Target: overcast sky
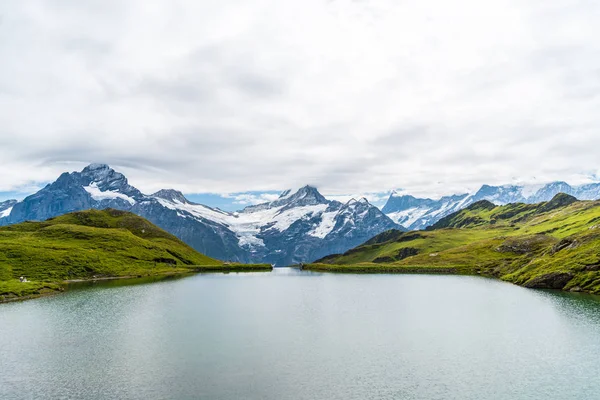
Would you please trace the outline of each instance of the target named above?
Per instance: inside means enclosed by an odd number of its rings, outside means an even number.
[[[0,192],[29,192],[67,171],[78,170],[90,162],[105,162],[127,174],[132,184],[146,192],[172,186],[187,193],[271,193],[311,183],[327,194],[385,193],[396,187],[418,195],[436,196],[477,189],[482,183],[497,184],[565,180],[573,184],[598,179],[600,168],[600,3],[596,0],[354,0],[2,0],[0,6]]]

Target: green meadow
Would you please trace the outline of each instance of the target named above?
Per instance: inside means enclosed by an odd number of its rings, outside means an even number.
[[[538,204],[511,204],[504,206],[496,206],[486,201],[476,203],[465,209],[443,219],[427,230],[410,232],[389,231],[377,236],[364,244],[343,254],[328,256],[305,268],[318,271],[347,272],[445,273],[476,274],[498,278],[528,287],[559,289],[596,293],[600,293],[600,201],[578,201],[570,196],[559,194],[552,201]]]
[[[172,235],[164,231],[142,218],[127,212],[109,209],[104,211],[94,210],[71,213],[42,222],[28,222],[0,228],[0,301],[39,295],[59,290],[63,287],[65,281],[128,277],[136,277],[197,272],[246,271],[271,270],[271,265],[226,264],[199,253]],[[25,277],[29,282],[20,282],[19,277]]]

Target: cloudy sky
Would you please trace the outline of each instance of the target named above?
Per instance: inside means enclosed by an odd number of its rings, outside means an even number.
[[[65,171],[77,170],[91,162],[105,162],[128,175],[130,182],[147,193],[168,186],[218,201],[253,202],[287,188],[312,183],[331,196],[369,193],[374,200],[396,187],[417,195],[437,196],[477,189],[482,183],[497,184],[565,180],[574,184],[598,179],[600,166],[600,3],[596,0],[353,0],[2,0],[0,6],[0,191],[5,196],[29,193]]]

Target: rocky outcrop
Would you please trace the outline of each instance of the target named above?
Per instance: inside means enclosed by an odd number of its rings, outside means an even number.
[[[559,290],[564,289],[567,284],[574,278],[573,274],[566,272],[553,272],[532,279],[526,282],[523,286],[527,288],[546,289],[557,289]]]

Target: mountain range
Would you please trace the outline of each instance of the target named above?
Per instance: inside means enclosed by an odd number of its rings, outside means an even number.
[[[149,195],[130,185],[126,177],[105,164],[91,164],[79,172],[64,173],[54,182],[21,201],[11,200],[0,202],[0,226],[14,224],[29,220],[40,221],[75,211],[110,208],[133,212],[176,236],[200,252],[220,260],[247,263],[270,263],[278,266],[312,261],[331,254],[342,253],[387,230],[422,230],[436,223],[445,217],[484,199],[498,205],[514,203],[538,203],[551,200],[557,193],[564,193],[582,200],[600,199],[600,182],[575,187],[563,182],[532,186],[483,186],[476,193],[447,196],[437,200],[393,192],[381,211],[363,198],[345,203],[327,200],[315,187],[306,186],[294,192],[287,190],[275,201],[247,207],[237,212],[229,212],[190,201],[180,192],[168,188]]]
[[[54,182],[20,202],[12,200],[0,203],[0,226],[14,224],[29,220],[40,221],[75,211],[110,208],[135,213],[174,235],[201,253],[221,260],[248,263],[265,263],[284,265],[313,261],[329,254],[343,252],[360,244],[380,233],[392,229],[403,229],[365,199],[351,200],[346,203],[327,200],[314,187],[306,186],[295,192],[286,191],[275,201],[248,207],[238,212],[228,212],[189,201],[181,192],[168,189],[147,195],[130,185],[124,175],[103,164],[91,164],[79,172],[64,173]]]
[[[554,182],[544,185],[536,185],[524,186],[514,185],[496,186],[484,185],[476,192],[472,194],[463,194],[443,197],[437,200],[426,198],[418,198],[393,192],[382,210],[391,219],[398,224],[409,230],[422,230],[434,224],[443,218],[482,200],[486,200],[496,205],[504,205],[514,203],[534,204],[549,201],[557,194],[564,193],[575,197],[580,200],[595,200],[600,199],[600,183],[594,183],[578,186],[572,186],[564,182]]]

